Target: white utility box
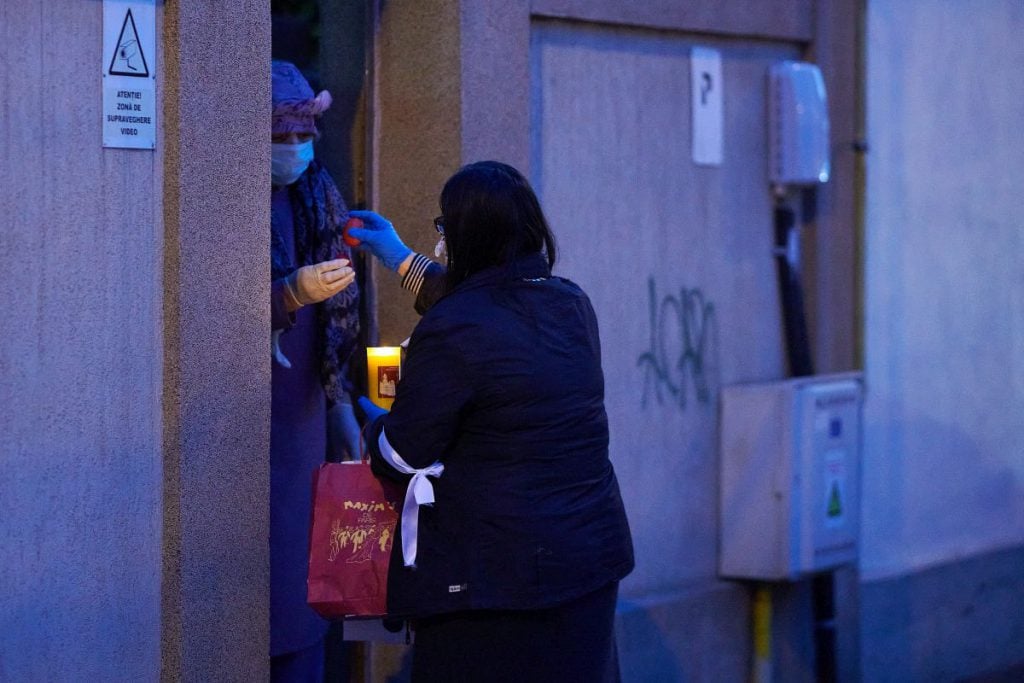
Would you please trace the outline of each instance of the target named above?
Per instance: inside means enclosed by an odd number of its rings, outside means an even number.
[[[772,183],[784,185],[810,185],[827,182],[830,175],[830,139],[827,101],[823,76],[817,65],[804,62],[784,61],[770,66],[768,73],[769,176]]]
[[[719,573],[724,577],[763,580],[790,580],[857,561],[860,519],[861,422],[863,390],[860,374],[851,374],[806,377],[770,383],[731,386],[723,389],[720,431],[721,461],[719,523],[720,533]]]

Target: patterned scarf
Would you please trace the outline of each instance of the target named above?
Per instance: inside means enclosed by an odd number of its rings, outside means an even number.
[[[271,266],[273,279],[284,277],[300,267],[338,258],[352,259],[351,252],[341,239],[341,228],[348,216],[348,211],[335,184],[325,169],[315,159],[300,179],[288,187],[294,222],[296,263],[290,262],[282,233],[282,228],[272,216]],[[342,292],[317,305],[321,378],[326,396],[331,403],[339,401],[344,393],[353,389],[353,385],[345,375],[345,366],[358,341],[359,325],[359,289],[354,281]]]

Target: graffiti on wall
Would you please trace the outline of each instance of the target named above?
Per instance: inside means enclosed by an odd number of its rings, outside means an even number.
[[[714,340],[714,307],[699,288],[681,288],[678,294],[667,294],[659,299],[655,281],[652,276],[648,281],[649,313],[649,348],[638,357],[637,365],[645,373],[641,406],[646,407],[652,392],[659,405],[668,400],[685,410],[689,399],[691,386],[697,401],[702,404],[710,404],[713,392],[709,378],[709,358]]]

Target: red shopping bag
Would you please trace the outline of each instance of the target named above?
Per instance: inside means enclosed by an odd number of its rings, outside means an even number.
[[[314,495],[309,564],[307,603],[322,617],[330,619],[349,617],[379,617],[386,614],[386,587],[390,554],[403,494],[401,487],[389,481],[380,481],[374,476],[368,462],[323,463],[314,475]]]

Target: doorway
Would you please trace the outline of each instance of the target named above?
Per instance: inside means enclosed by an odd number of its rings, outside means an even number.
[[[370,194],[370,140],[372,117],[370,110],[372,81],[372,32],[374,3],[370,0],[271,0],[271,58],[292,62],[304,75],[315,92],[330,91],[333,103],[317,122],[320,136],[314,143],[315,156],[329,171],[349,209],[366,208]],[[365,656],[362,644],[344,641],[342,623],[331,624],[325,642],[324,681],[338,682],[361,679]],[[365,257],[356,255],[354,264],[360,293],[360,346],[374,345],[378,339],[373,281]],[[357,347],[349,364],[349,375],[359,393],[365,394],[365,354]]]

